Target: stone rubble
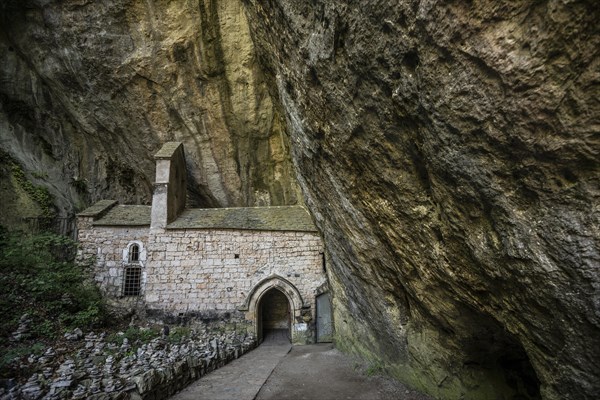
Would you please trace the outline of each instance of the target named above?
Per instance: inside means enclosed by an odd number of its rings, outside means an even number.
[[[30,326],[32,321],[28,314],[23,314],[20,319],[18,327],[16,331],[12,333],[11,338],[10,336],[10,341],[16,342],[20,341],[28,336],[30,330]]]
[[[79,329],[65,335],[66,340],[80,340],[80,348],[67,355],[57,356],[57,351],[51,347],[47,348],[42,356],[29,355],[19,367],[35,371],[26,382],[13,385],[10,389],[0,388],[0,400],[30,400],[87,399],[103,400],[116,399],[165,399],[207,373],[224,365],[255,347],[257,342],[252,335],[235,333],[194,332],[182,338],[180,343],[171,343],[164,337],[153,339],[147,343],[142,344],[135,350],[127,338],[123,338],[121,346],[106,341],[106,333],[96,334],[91,332],[84,336]]]
[[[64,334],[65,339],[72,341],[75,341],[80,339],[83,337],[83,333],[81,329],[77,328],[71,332],[68,332]]]

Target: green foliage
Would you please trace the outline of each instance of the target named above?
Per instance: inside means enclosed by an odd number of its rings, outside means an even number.
[[[114,343],[120,346],[123,342],[126,337],[129,343],[133,346],[139,345],[150,342],[153,339],[161,335],[160,330],[156,329],[146,328],[142,328],[135,326],[129,326],[125,332],[111,334],[106,341]]]
[[[0,312],[4,319],[4,323],[0,325],[0,337],[7,337],[16,329],[20,316],[27,313],[33,321],[31,325],[31,337],[48,339],[56,337],[66,329],[77,327],[82,329],[94,327],[104,322],[106,315],[100,293],[94,285],[87,281],[81,267],[77,266],[73,261],[76,249],[75,243],[67,238],[48,233],[29,236],[13,233],[0,229],[0,286],[4,295],[0,298]]]
[[[57,335],[54,325],[53,321],[47,320],[43,320],[39,324],[32,326],[32,330],[33,336],[45,338],[50,339],[55,339]]]
[[[12,347],[2,352],[2,355],[0,357],[0,369],[6,368],[14,359],[23,357],[27,356],[31,354],[41,355],[44,350],[44,344],[37,342],[31,344],[24,344],[17,346]]]
[[[12,174],[20,185],[28,194],[41,208],[43,217],[51,218],[55,216],[54,204],[54,200],[47,188],[33,185],[26,177],[24,172],[20,165],[16,164],[12,164]]]
[[[369,376],[380,375],[385,371],[381,362],[376,361],[372,363],[367,367],[366,371],[366,375]]]
[[[131,347],[131,352],[135,352],[137,348],[143,344],[148,343],[154,339],[162,336],[162,328],[157,326],[146,328],[135,326],[129,326],[125,331],[117,333],[110,334],[106,340],[109,343],[113,343],[120,347],[123,343],[126,337]],[[190,337],[192,333],[191,329],[187,327],[172,327],[169,336],[164,339],[171,344],[179,344],[185,341],[185,339]]]
[[[176,327],[172,328],[168,337],[167,338],[170,343],[174,344],[183,342],[186,338],[190,337],[192,333],[192,330],[188,327]]]
[[[14,178],[23,189],[40,207],[42,211],[41,217],[48,219],[52,219],[56,216],[56,212],[54,204],[54,199],[46,187],[36,186],[29,181],[21,165],[8,154],[0,149],[0,163],[8,166]],[[43,179],[45,173],[33,172],[32,176],[39,179]]]
[[[37,179],[48,179],[48,177],[49,177],[47,173],[42,171],[36,171],[31,173],[32,176]]]

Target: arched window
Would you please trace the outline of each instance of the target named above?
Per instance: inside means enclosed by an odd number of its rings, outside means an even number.
[[[134,263],[140,262],[139,261],[140,255],[139,246],[136,244],[132,244],[129,250],[129,262]]]
[[[141,294],[142,282],[142,271],[143,263],[145,260],[145,252],[143,249],[143,244],[140,242],[131,242],[123,252],[123,269],[122,292],[123,296],[138,296]]]

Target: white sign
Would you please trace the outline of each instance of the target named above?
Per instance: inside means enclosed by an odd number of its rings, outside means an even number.
[[[295,329],[298,331],[306,331],[307,329],[307,324],[305,323],[299,323],[295,324]]]

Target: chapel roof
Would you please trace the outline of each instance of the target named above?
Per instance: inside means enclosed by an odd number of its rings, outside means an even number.
[[[206,229],[210,228],[217,229],[261,230],[282,231],[305,231],[312,232],[317,231],[307,210],[301,206],[271,206],[269,207],[251,207],[196,209],[187,209],[174,221],[168,225],[166,229]]]
[[[109,226],[149,226],[151,221],[151,206],[137,205],[116,205],[109,210],[100,218],[94,221],[92,225]]]
[[[287,231],[313,232],[317,231],[307,210],[301,206],[271,206],[267,207],[254,207],[187,209],[174,221],[166,227],[171,230],[182,229],[226,229],[249,230]],[[151,222],[151,206],[137,205],[115,205],[113,201],[97,204],[83,211],[79,216],[97,216],[92,225],[98,226],[149,226]]]

